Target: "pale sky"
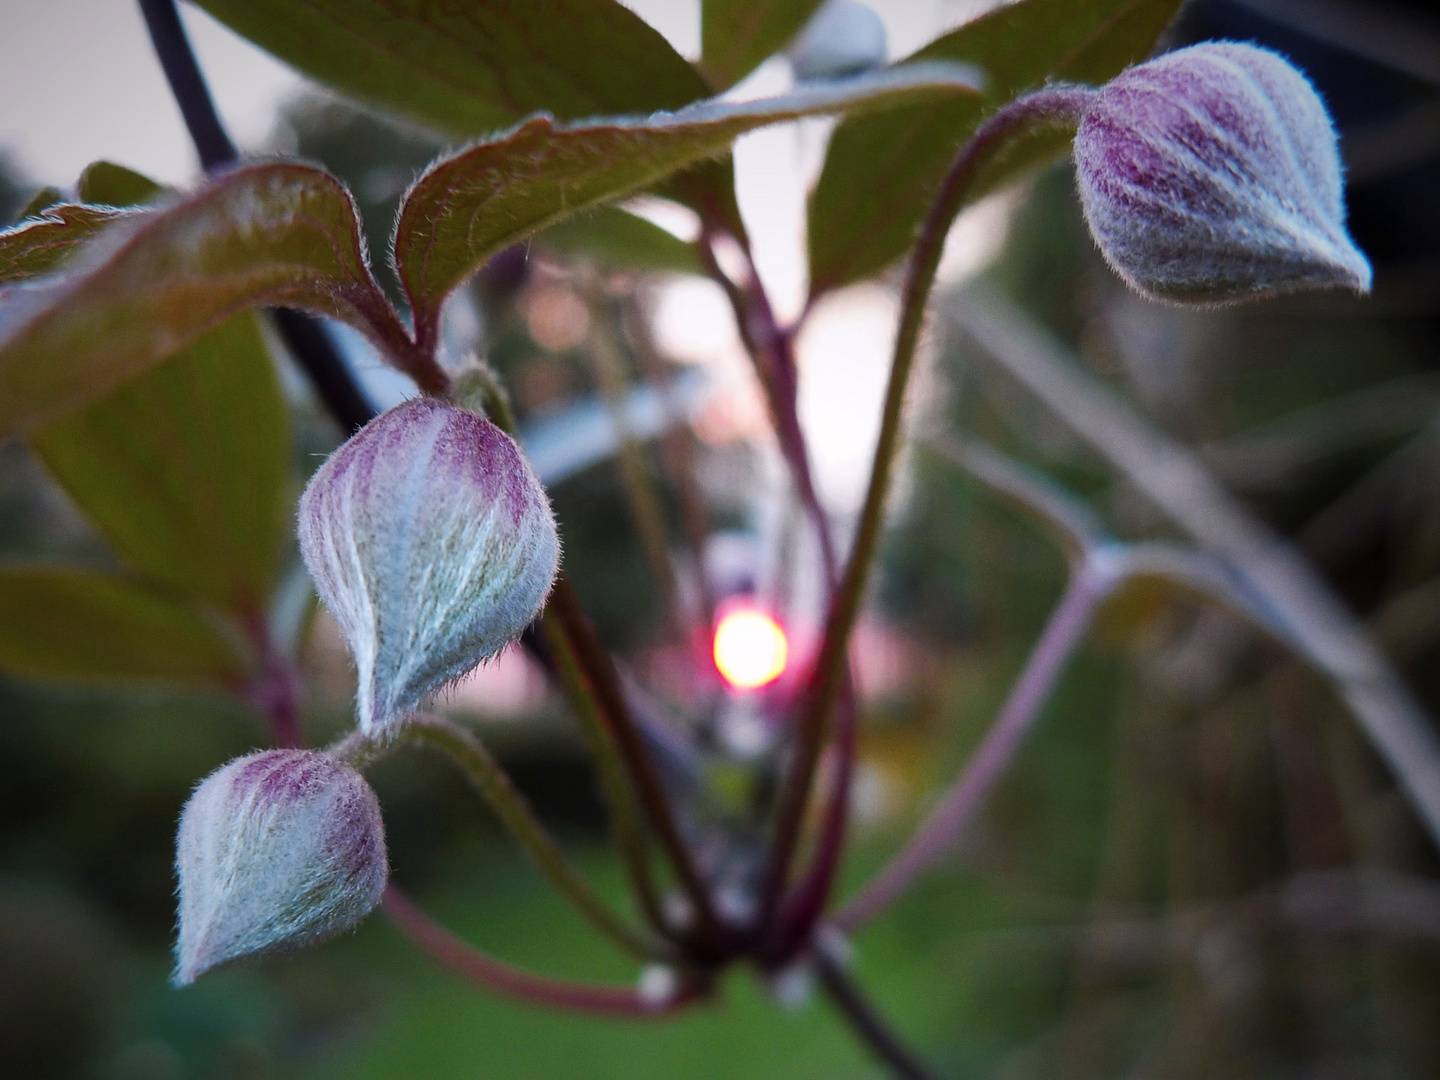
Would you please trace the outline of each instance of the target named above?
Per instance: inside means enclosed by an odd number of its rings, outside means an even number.
[[[4,64],[0,66],[0,145],[9,150],[15,163],[31,181],[67,184],[88,164],[99,157],[115,160],[170,183],[183,183],[195,176],[196,162],[151,50],[134,0],[0,0],[0,42],[4,43]],[[223,116],[237,142],[249,149],[263,146],[278,104],[303,84],[297,75],[198,11],[182,4],[183,15]],[[981,4],[984,0],[874,0],[872,5],[886,23],[892,56],[904,55]],[[699,47],[699,0],[630,0],[629,5],[664,33],[682,53],[694,57]]]

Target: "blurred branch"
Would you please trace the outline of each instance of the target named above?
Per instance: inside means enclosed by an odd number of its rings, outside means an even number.
[[[1231,489],[1254,491],[1273,489],[1293,483],[1297,473],[1345,452],[1417,432],[1431,422],[1440,406],[1440,376],[1428,373],[1392,380],[1335,397],[1239,434],[1204,444],[1199,450],[1205,461]]]
[[[902,1080],[932,1080],[933,1075],[891,1031],[868,1000],[863,996],[840,964],[821,950],[817,950],[814,957],[815,968],[820,984],[847,1019],[852,1029],[865,1043],[876,1057]]]
[[[1086,376],[1066,350],[1028,316],[992,288],[976,286],[949,301],[947,313],[999,363],[1127,476],[1154,504],[1205,548],[1224,556],[1244,582],[1245,590],[1263,602],[1272,622],[1284,627],[1291,642],[1314,666],[1328,676],[1404,788],[1435,842],[1440,845],[1440,744],[1434,724],[1367,633],[1302,556],[1289,543],[1239,506],[1191,452],[1149,426],[1115,397]]]
[[[968,825],[981,803],[1008,769],[1061,673],[1088,629],[1097,608],[1119,582],[1118,566],[1107,548],[1089,549],[1074,565],[1069,584],[1036,643],[989,731],[962,771],[904,848],[833,917],[834,924],[847,931],[857,928],[892,904],[926,869],[949,851]]]

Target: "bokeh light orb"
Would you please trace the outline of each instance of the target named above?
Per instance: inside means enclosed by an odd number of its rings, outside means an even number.
[[[714,662],[721,675],[732,688],[746,690],[762,687],[772,682],[784,672],[788,657],[788,642],[784,629],[768,614],[756,608],[738,607],[727,612],[720,618],[715,631],[713,645]]]

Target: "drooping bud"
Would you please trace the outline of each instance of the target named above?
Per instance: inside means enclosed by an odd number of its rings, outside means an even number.
[[[506,434],[480,415],[429,398],[407,401],[376,418],[337,450],[316,473],[301,499],[299,521],[300,548],[320,595],[342,629],[358,669],[357,708],[361,730],[372,735],[386,735],[427,696],[499,652],[537,616],[557,569],[559,543],[547,497],[521,452]]]
[[[1367,292],[1372,268],[1345,231],[1341,167],[1333,126],[1321,100],[1304,76],[1276,53],[1245,44],[1205,42],[1131,68],[1095,93],[1080,122],[1074,150],[1084,214],[1101,251],[1122,278],[1144,295],[1177,303],[1218,304],[1306,289],[1339,286]]]
[[[200,783],[182,812],[178,835],[179,925],[174,982],[186,986],[209,969],[235,958],[313,944],[359,923],[379,902],[388,874],[383,825],[376,796],[360,773],[319,752],[281,748],[234,759]]]

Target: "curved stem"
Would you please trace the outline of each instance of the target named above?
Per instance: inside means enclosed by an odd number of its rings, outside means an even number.
[[[913,250],[903,294],[900,321],[867,495],[846,570],[832,605],[801,720],[796,752],[781,800],[765,894],[776,897],[783,885],[798,839],[820,755],[826,740],[829,716],[844,677],[848,642],[864,596],[880,535],[894,460],[899,448],[903,407],[928,300],[951,223],[969,195],[975,178],[994,152],[1020,132],[1041,125],[1075,123],[1093,92],[1071,88],[1050,88],[1016,99],[982,125],[956,156],[933,201]]]
[[[894,1075],[902,1080],[933,1080],[934,1075],[886,1024],[868,1000],[864,997],[839,964],[821,951],[817,951],[814,961],[819,982],[849,1023],[852,1030]]]
[[[630,927],[603,900],[588,881],[575,870],[506,773],[481,742],[460,727],[441,717],[418,713],[406,722],[400,738],[437,748],[460,766],[513,836],[524,848],[548,880],[598,929],[619,946],[643,959],[666,959],[671,951],[661,942]]]
[[[534,1005],[620,1018],[647,1019],[666,1017],[698,1001],[702,995],[699,987],[682,985],[676,993],[659,1001],[631,987],[594,985],[540,975],[499,960],[465,942],[426,914],[398,887],[390,883],[386,888],[382,905],[391,922],[415,944],[444,967],[483,987]]]
[[[952,848],[982,802],[1008,768],[1059,677],[1091,623],[1095,610],[1119,580],[1119,568],[1101,552],[1080,562],[988,734],[954,783],[904,849],[835,916],[834,923],[843,930],[855,930],[898,898],[922,872]]]

